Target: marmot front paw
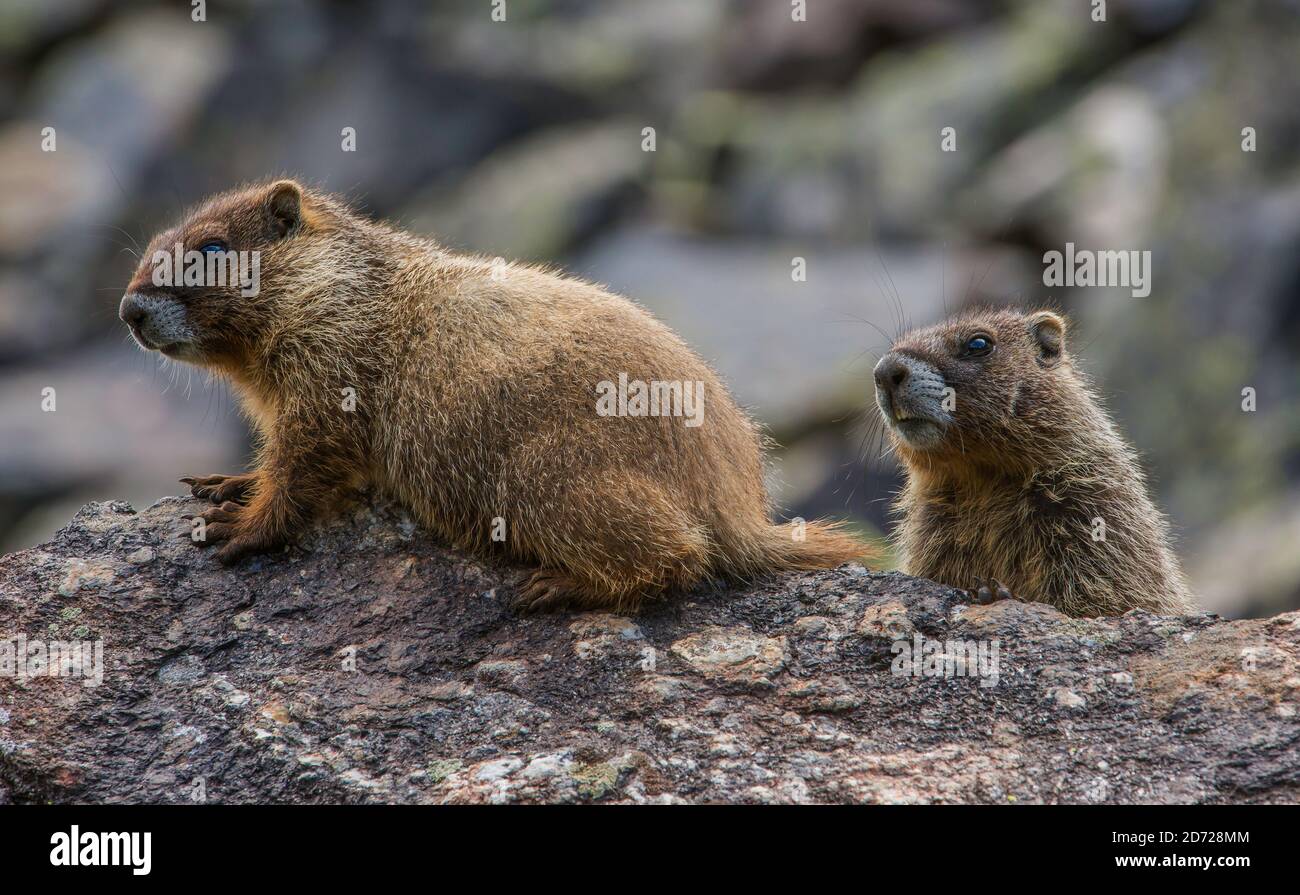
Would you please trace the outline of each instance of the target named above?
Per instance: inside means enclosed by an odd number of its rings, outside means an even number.
[[[209,500],[214,503],[221,504],[230,501],[245,503],[258,477],[254,474],[224,475],[217,474],[206,476],[184,476],[178,481],[191,487],[192,495],[197,498]]]
[[[225,543],[216,553],[217,560],[224,565],[230,565],[251,554],[269,551],[281,545],[281,540],[267,536],[260,528],[247,508],[231,500],[220,505],[203,511],[198,518],[203,520],[203,527],[191,532],[189,536],[196,546],[202,547],[221,543]]]

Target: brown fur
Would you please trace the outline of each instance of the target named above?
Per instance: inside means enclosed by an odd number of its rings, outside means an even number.
[[[154,240],[149,252],[180,240],[190,249],[217,235],[233,248],[261,250],[261,293],[249,299],[211,289],[177,291],[196,336],[193,344],[163,351],[228,376],[259,433],[256,469],[248,476],[191,479],[195,493],[222,503],[207,513],[209,540],[224,541],[223,561],[282,545],[335,502],[340,490],[367,484],[405,504],[421,523],[459,547],[498,551],[541,566],[521,592],[520,603],[529,609],[561,603],[632,611],[646,598],[717,575],[745,577],[778,570],[832,567],[866,554],[865,546],[830,523],[810,523],[804,539],[771,522],[763,478],[761,435],[714,374],[675,334],[637,306],[594,285],[529,265],[465,256],[358,216],[338,201],[288,180],[216,195]],[[596,414],[597,382],[616,381],[621,371],[631,379],[704,382],[703,425],[686,428],[683,417],[603,417]],[[130,289],[150,290],[148,253]],[[506,520],[505,544],[491,541],[494,516]],[[345,388],[356,389],[356,412],[341,410]]]
[[[938,370],[955,393],[955,408],[938,444],[917,448],[890,425],[891,438],[907,472],[907,484],[895,508],[902,519],[895,536],[903,570],[961,588],[974,588],[978,579],[995,578],[1020,598],[1048,603],[1074,616],[1118,614],[1135,607],[1166,614],[1194,612],[1194,603],[1170,544],[1166,521],[1150,501],[1136,453],[1114,427],[1083,373],[1074,366],[1065,347],[1065,320],[1048,311],[1024,314],[1001,310],[971,312],[899,338],[881,366],[895,353],[922,360]],[[985,357],[965,356],[970,338],[981,333],[993,339],[994,349]],[[1105,540],[1093,538],[1094,519],[1105,522]]]

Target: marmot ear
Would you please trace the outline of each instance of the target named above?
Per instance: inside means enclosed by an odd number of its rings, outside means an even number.
[[[302,189],[294,180],[280,180],[271,185],[268,192],[266,203],[272,231],[276,238],[284,238],[297,231],[302,221]]]
[[[1044,367],[1054,366],[1060,359],[1064,352],[1066,323],[1063,318],[1050,311],[1039,311],[1029,316],[1028,330],[1039,351],[1038,363]]]

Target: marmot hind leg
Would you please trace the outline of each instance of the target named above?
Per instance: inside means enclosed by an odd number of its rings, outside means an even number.
[[[542,568],[532,573],[519,588],[512,605],[515,611],[524,614],[562,609],[601,609],[618,612],[634,612],[650,594],[645,588],[612,588],[605,584],[585,581],[569,572],[547,568]]]
[[[542,565],[520,588],[513,605],[517,611],[528,612],[557,609],[595,609],[623,613],[635,612],[646,602],[664,594],[689,588],[709,575],[712,565],[707,536],[676,513],[658,514],[646,506],[627,518],[602,520],[593,515],[575,526],[586,530],[551,530],[548,543],[534,542],[533,556],[544,557]]]
[[[645,557],[630,557],[627,567],[612,566],[599,572],[544,567],[532,573],[520,587],[512,605],[517,612],[526,613],[562,609],[585,610],[601,610],[619,613],[633,613],[640,609],[644,603],[671,592],[688,588],[706,576],[706,568],[702,558],[695,555],[691,545],[683,545],[682,554],[657,558],[654,567],[636,567],[635,559],[644,561]]]

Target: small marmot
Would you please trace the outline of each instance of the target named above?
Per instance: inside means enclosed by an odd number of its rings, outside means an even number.
[[[1065,345],[1067,323],[1050,310],[1025,314],[1004,310],[979,310],[903,335],[874,368],[877,402],[895,449],[906,469],[907,482],[895,509],[902,519],[895,535],[903,571],[973,591],[980,599],[1007,595],[1050,604],[1075,617],[1118,614],[1135,607],[1163,614],[1186,614],[1196,608],[1170,544],[1167,523],[1150,501],[1136,454],[1103,410],[1083,373],[1074,367]]]
[[[247,474],[183,479],[197,495],[219,504],[204,513],[206,543],[224,542],[217,555],[224,562],[282,546],[330,507],[344,490],[367,485],[405,505],[419,522],[458,547],[497,551],[538,566],[515,600],[520,609],[565,605],[632,611],[645,599],[713,576],[746,578],[777,570],[829,568],[866,555],[868,546],[828,522],[773,524],[764,481],[763,436],[732,400],[716,374],[669,329],[633,303],[595,285],[533,266],[460,254],[356,214],[341,201],[288,179],[241,188],[210,198],[152,241],[121,302],[120,315],[143,348],[207,368],[229,380],[257,431],[256,469]],[[158,285],[154,273],[167,256],[236,258],[235,252],[258,253],[259,289],[205,279],[202,285]]]

